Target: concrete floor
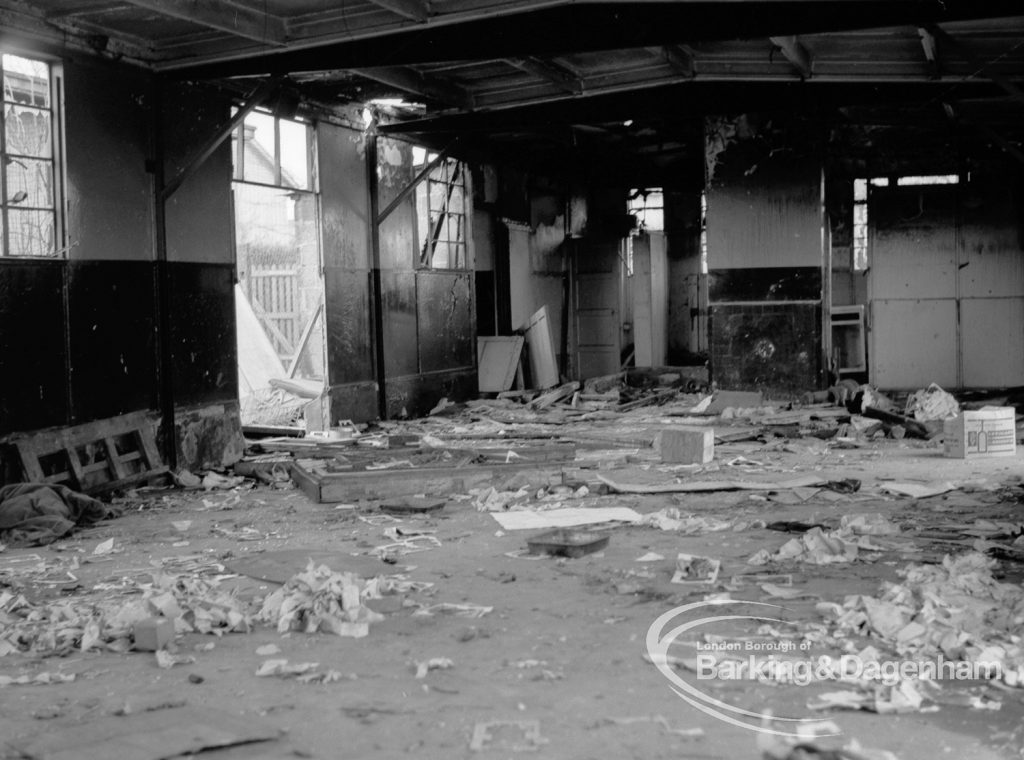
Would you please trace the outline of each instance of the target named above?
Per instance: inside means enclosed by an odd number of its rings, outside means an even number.
[[[769,600],[758,587],[727,588],[738,573],[792,571],[794,585],[817,597],[783,602],[796,626],[821,620],[813,605],[855,593],[872,594],[912,559],[936,560],[953,545],[919,541],[920,554],[890,553],[850,564],[752,567],[745,560],[761,547],[774,551],[793,536],[761,528],[688,536],[644,526],[609,527],[610,543],[603,552],[576,559],[514,557],[531,531],[502,531],[492,516],[454,499],[438,515],[373,526],[358,517],[376,513],[370,502],[348,508],[312,503],[302,492],[263,487],[236,492],[153,492],[128,501],[125,515],[45,548],[9,549],[0,554],[0,581],[14,583],[37,602],[68,597],[68,592],[10,574],[18,558],[36,554],[51,564],[79,558],[77,596],[119,593],[91,590],[96,583],[144,577],[154,562],[179,555],[227,565],[278,550],[297,550],[294,571],[302,570],[302,552],[328,553],[332,570],[394,574],[436,584],[431,590],[407,594],[408,606],[372,625],[362,639],[294,632],[283,636],[263,624],[247,634],[179,636],[176,649],[197,661],[161,670],[152,654],[84,652],[53,658],[15,654],[0,658],[0,675],[51,673],[76,674],[73,683],[0,687],[0,735],[8,758],[21,757],[13,748],[92,723],[125,727],[150,710],[173,717],[180,705],[223,711],[282,732],[279,739],[205,754],[210,757],[421,758],[759,758],[758,734],[706,716],[677,697],[662,674],[644,659],[646,635],[655,618],[674,607],[729,590],[733,599]],[[673,505],[688,513],[731,520],[796,520],[835,524],[843,514],[881,512],[910,530],[986,517],[1020,521],[1022,457],[948,461],[929,443],[883,440],[852,451],[737,444],[718,446],[716,463],[742,455],[767,465],[763,472],[711,472],[707,476],[781,480],[799,474],[861,479],[864,493],[883,480],[951,480],[968,486],[937,497],[918,500],[888,497],[782,504],[761,493],[606,495],[587,501],[598,506],[629,506],[645,514]],[[862,747],[890,751],[904,760],[1024,758],[1024,690],[996,690],[1003,703],[998,712],[942,703],[935,712],[882,715],[865,712],[809,712],[808,699],[835,686],[801,686],[722,681],[707,690],[727,704],[784,716],[832,719],[843,732],[828,747],[858,741]],[[442,546],[401,557],[391,566],[370,555],[389,524],[433,529]],[[255,677],[265,657],[255,651],[270,643],[290,662],[316,662],[343,675],[333,683],[305,684],[292,679]],[[714,556],[723,564],[715,587],[671,584],[674,557],[680,552]],[[484,617],[414,616],[412,604],[469,603],[494,607]],[[482,750],[471,749],[475,725],[490,721],[536,721],[540,737],[530,740],[523,725],[495,727]],[[220,584],[256,602],[275,586],[240,575]],[[750,621],[736,621],[713,629],[738,640],[754,634]],[[449,657],[453,666],[416,678],[416,662]],[[1021,583],[1020,567],[1003,562],[999,571],[1006,582]],[[94,547],[113,537],[115,553],[93,558]],[[163,757],[151,748],[104,757]],[[643,564],[635,560],[651,551],[666,559]]]

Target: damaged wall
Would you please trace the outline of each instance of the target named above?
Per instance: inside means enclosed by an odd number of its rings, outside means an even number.
[[[167,91],[161,116],[162,139],[156,132],[160,95],[154,78],[138,70],[76,55],[63,60],[67,247],[60,257],[42,260],[0,259],[0,373],[5,378],[0,395],[0,434],[20,433],[53,426],[67,426],[143,409],[156,409],[159,402],[159,267],[155,248],[153,164],[156,149],[166,149],[168,177],[227,114],[229,103],[198,87]],[[177,449],[183,466],[217,464],[241,453],[237,430],[237,386],[233,306],[233,262],[230,235],[230,150],[225,146],[181,189],[168,207],[168,313],[172,354],[174,400],[184,415],[194,408],[217,408],[223,424],[197,435],[196,445]]]
[[[320,122],[317,128],[325,299],[328,375],[331,423],[348,419],[360,421],[377,418],[376,384],[373,367],[370,274],[367,216],[368,196],[363,135],[355,130]]]
[[[425,242],[416,231],[424,228],[432,236],[434,219],[419,219],[426,211],[425,196],[428,186],[424,183],[402,201],[380,227],[380,239],[387,408],[388,417],[416,416],[428,413],[442,397],[460,401],[476,394],[475,343],[474,259],[472,229],[462,230],[465,237],[464,260],[437,269],[421,255]],[[379,141],[379,204],[383,209],[412,181],[421,168],[415,165],[412,145],[385,138]],[[472,198],[472,185],[467,172],[459,172],[466,182],[468,198]],[[450,203],[458,200],[458,192],[442,188]],[[465,223],[472,222],[472,201],[467,199]],[[417,192],[422,196],[417,204]]]
[[[701,193],[692,190],[682,191],[665,190],[665,231],[668,242],[668,344],[666,350],[666,359],[669,365],[682,366],[706,361],[707,335],[706,314],[701,292],[703,282],[701,260]]]
[[[814,141],[803,142],[769,122],[757,125],[744,118],[730,138],[714,152],[714,164],[709,163],[707,230],[711,374],[719,388],[761,390],[776,398],[796,396],[823,383],[822,340],[822,201],[821,160],[805,152]],[[720,130],[709,130],[709,147],[724,133]],[[794,145],[806,146],[798,153]]]

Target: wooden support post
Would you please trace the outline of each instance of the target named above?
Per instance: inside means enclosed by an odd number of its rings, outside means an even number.
[[[371,289],[373,342],[375,373],[377,386],[378,414],[382,420],[387,418],[386,372],[384,342],[383,315],[383,299],[381,273],[380,238],[379,226],[376,222],[379,215],[378,176],[378,140],[376,118],[374,118],[366,132],[366,158],[368,201],[368,243],[371,260]]]

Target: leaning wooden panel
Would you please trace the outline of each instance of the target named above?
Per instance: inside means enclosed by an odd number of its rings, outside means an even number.
[[[61,484],[85,493],[97,493],[148,480],[167,472],[156,446],[153,423],[148,412],[142,411],[72,427],[49,429],[8,439],[18,452],[26,481]]]
[[[502,392],[510,389],[515,379],[524,343],[523,336],[480,336],[478,340],[478,391],[483,392]]]

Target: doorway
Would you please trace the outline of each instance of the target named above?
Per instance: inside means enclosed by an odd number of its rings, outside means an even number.
[[[315,403],[324,394],[326,357],[323,312],[324,287],[319,240],[319,212],[316,186],[314,132],[311,123],[298,119],[286,119],[258,111],[251,113],[233,134],[233,196],[237,276],[236,296],[241,414],[243,425],[322,429],[326,410]]]

